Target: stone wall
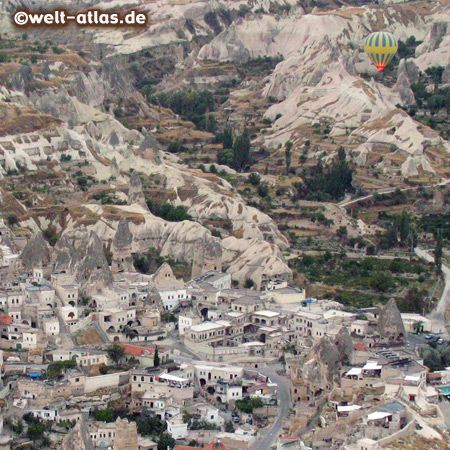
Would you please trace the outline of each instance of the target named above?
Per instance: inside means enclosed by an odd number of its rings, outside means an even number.
[[[99,376],[91,377],[87,377],[85,383],[85,393],[90,393],[102,388],[116,388],[125,383],[129,380],[129,372],[120,372],[118,373],[108,374]]]

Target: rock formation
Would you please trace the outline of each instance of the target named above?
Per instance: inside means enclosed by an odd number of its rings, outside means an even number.
[[[313,393],[320,391],[331,389],[339,374],[339,369],[344,362],[343,358],[338,347],[328,336],[324,336],[313,348],[309,354],[303,368],[303,378],[305,382],[309,387]],[[341,349],[348,345],[339,344]],[[340,341],[345,341],[341,336]]]
[[[152,277],[152,282],[153,286],[157,289],[161,289],[170,287],[173,288],[177,287],[178,288],[182,288],[184,284],[183,280],[178,280],[174,275],[173,271],[171,267],[168,263],[163,263],[155,272]]]
[[[232,278],[242,284],[249,278],[253,280],[258,288],[264,287],[270,280],[283,280],[290,281],[292,278],[292,271],[288,266],[279,247],[262,240],[254,239],[238,239],[234,237],[230,237],[222,240],[223,256],[223,263],[229,265],[227,272],[232,274]]]
[[[139,450],[137,429],[136,426],[136,422],[130,422],[126,419],[122,419],[118,418],[116,421],[116,433],[114,441],[113,450]]]
[[[29,270],[48,263],[50,259],[50,254],[49,247],[43,236],[42,232],[38,230],[31,238],[27,243],[20,256],[22,262],[26,269],[30,269]]]
[[[141,206],[146,209],[148,209],[143,191],[142,187],[142,183],[140,179],[139,174],[135,171],[133,171],[130,176],[129,188],[128,197],[128,202],[130,205],[137,204]]]
[[[33,79],[33,74],[32,70],[29,66],[21,65],[19,69],[11,76],[11,81],[10,81],[12,89],[18,91],[25,92],[28,88],[30,83]]]
[[[335,344],[339,353],[341,361],[345,364],[348,364],[351,360],[353,353],[353,342],[349,332],[348,331],[347,327],[343,326],[340,330],[336,336],[335,340]]]
[[[390,299],[386,305],[382,308],[379,315],[378,324],[378,328],[380,335],[382,339],[391,341],[396,340],[402,341],[406,338],[406,333],[403,321],[399,310],[396,303],[395,299]]]
[[[93,450],[95,448],[87,430],[85,425],[83,421],[77,422],[75,426],[71,429],[67,435],[63,440],[60,449],[63,450]]]
[[[97,234],[84,228],[67,231],[63,234],[55,246],[55,270],[59,271],[63,270],[74,275],[77,282],[81,283],[84,289],[100,289],[110,284],[113,280],[113,278],[104,252],[102,243]]]
[[[139,147],[139,151],[144,159],[148,159],[152,161],[157,164],[161,164],[160,152],[161,148],[154,136],[150,134],[147,134],[142,142]]]
[[[193,253],[192,274],[190,275],[194,278],[205,272],[212,270],[222,270],[222,248],[218,241],[210,241],[206,243],[198,238],[194,246]]]
[[[406,74],[403,71],[398,77],[396,84],[394,86],[394,90],[398,92],[400,96],[403,105],[409,106],[414,104],[416,100],[413,92],[411,88],[410,82]]]
[[[133,270],[133,260],[131,250],[131,248],[133,237],[130,231],[127,219],[123,216],[119,222],[117,230],[113,240],[112,251],[113,255],[112,260],[111,270],[114,271]]]

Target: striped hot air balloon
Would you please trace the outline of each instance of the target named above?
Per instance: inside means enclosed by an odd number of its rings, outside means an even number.
[[[388,32],[375,32],[366,37],[364,49],[379,71],[382,71],[387,65],[396,53],[398,48],[398,43],[396,38]]]

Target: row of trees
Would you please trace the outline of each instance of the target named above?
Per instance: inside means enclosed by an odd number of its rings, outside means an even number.
[[[314,167],[309,170],[304,170],[302,176],[303,182],[296,182],[294,185],[297,191],[297,198],[304,199],[320,201],[339,201],[344,197],[345,193],[353,190],[352,184],[353,174],[353,170],[349,165],[347,161],[344,148],[341,147],[336,158],[331,166],[325,169],[321,161]]]
[[[222,133],[217,134],[217,141],[221,143],[223,148],[218,155],[218,160],[219,164],[223,164],[233,168],[238,171],[244,170],[250,163],[250,147],[251,147],[249,130],[246,127],[241,134],[234,136],[231,128],[227,126]]]
[[[200,91],[186,90],[169,93],[162,93],[148,97],[149,101],[154,104],[169,108],[184,119],[193,122],[199,129],[215,133],[217,129],[217,123],[213,115],[209,114],[215,110],[216,105],[213,94],[206,90]]]
[[[382,218],[386,218],[390,223],[387,227],[386,231],[379,236],[379,245],[381,249],[387,250],[399,246],[412,249],[416,246],[417,240],[417,233],[414,221],[410,214],[404,210],[402,213],[394,216],[386,215]]]

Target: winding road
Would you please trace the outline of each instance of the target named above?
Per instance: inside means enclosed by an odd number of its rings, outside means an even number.
[[[398,187],[395,188],[388,188],[360,197],[352,199],[346,199],[337,204],[344,209],[346,207],[374,197],[377,193],[378,195],[394,193]],[[445,179],[439,183],[433,185],[423,186],[418,186],[403,188],[399,191],[404,192],[417,190],[420,188],[424,189],[437,187],[438,186],[444,186],[450,184],[450,179]]]
[[[249,450],[269,450],[276,440],[277,439],[282,428],[284,418],[288,415],[291,406],[291,402],[289,382],[286,377],[278,375],[276,371],[281,369],[281,365],[274,365],[258,369],[260,373],[270,378],[271,382],[277,383],[278,387],[277,389],[278,395],[278,414],[274,423],[267,429],[261,432],[257,440],[250,446]]]
[[[441,297],[436,307],[427,317],[431,320],[433,333],[440,334],[448,338],[448,334],[445,327],[445,312],[450,305],[450,269],[442,263],[442,271],[445,283],[444,289]],[[428,262],[434,262],[434,257],[431,251],[416,247],[414,250],[416,255]]]

